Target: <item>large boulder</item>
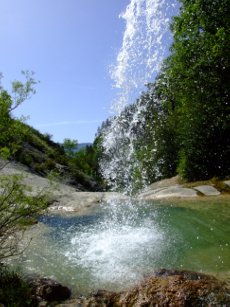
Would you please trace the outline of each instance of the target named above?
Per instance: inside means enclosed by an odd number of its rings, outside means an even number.
[[[179,307],[186,306],[230,306],[230,290],[224,282],[218,280],[214,277],[190,271],[168,270],[160,270],[153,276],[147,278],[142,282],[128,291],[120,292],[119,293],[104,291],[99,291],[96,293],[87,301],[85,306],[120,306],[124,307],[133,306],[175,306]]]

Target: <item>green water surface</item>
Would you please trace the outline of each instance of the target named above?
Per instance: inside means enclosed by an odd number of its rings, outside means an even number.
[[[71,287],[74,293],[86,293],[99,288],[118,290],[128,287],[159,268],[180,269],[187,269],[212,274],[224,279],[230,282],[230,206],[227,202],[210,199],[210,201],[201,201],[171,202],[165,203],[153,202],[133,201],[131,205],[126,203],[117,204],[114,208],[111,204],[101,204],[97,211],[86,216],[64,215],[50,215],[41,217],[39,224],[33,227],[27,234],[27,238],[34,236],[32,242],[23,255],[17,261],[17,266],[27,274],[36,274],[53,278]]]

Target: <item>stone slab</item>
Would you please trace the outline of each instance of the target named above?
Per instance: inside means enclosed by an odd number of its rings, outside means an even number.
[[[194,189],[185,188],[178,186],[179,187],[176,186],[172,187],[171,187],[163,189],[159,191],[159,189],[157,192],[153,190],[153,193],[148,195],[143,198],[147,199],[159,199],[163,198],[182,197],[196,197],[197,195],[197,191],[193,190]]]
[[[214,187],[210,185],[199,185],[201,186],[197,186],[193,188],[200,192],[206,196],[216,196],[220,195],[220,192]]]
[[[230,180],[226,180],[226,181],[223,182],[230,187]]]

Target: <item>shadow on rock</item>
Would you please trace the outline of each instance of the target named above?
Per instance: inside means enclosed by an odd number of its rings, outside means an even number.
[[[31,289],[31,293],[35,301],[39,302],[46,301],[50,302],[57,301],[61,301],[69,299],[71,295],[71,292],[69,288],[60,284],[55,281],[51,279],[45,278],[40,278],[32,280],[29,282],[29,286]]]

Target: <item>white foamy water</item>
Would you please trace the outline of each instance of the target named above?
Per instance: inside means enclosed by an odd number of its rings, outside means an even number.
[[[148,266],[151,262],[151,270],[154,266],[154,259],[159,261],[160,256],[162,252],[163,240],[163,233],[156,229],[152,222],[146,220],[142,225],[125,225],[114,223],[109,220],[110,226],[107,222],[100,224],[96,227],[79,232],[71,238],[71,244],[68,250],[65,254],[71,264],[86,269],[91,276],[91,282],[97,283],[101,286],[124,285],[131,284],[136,281],[143,278],[143,274],[148,272]]]

